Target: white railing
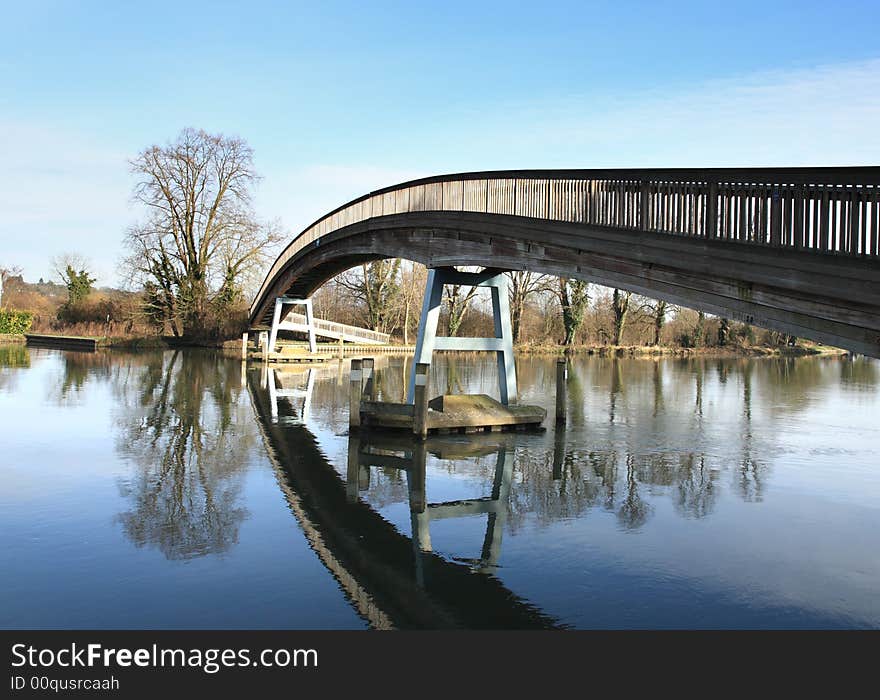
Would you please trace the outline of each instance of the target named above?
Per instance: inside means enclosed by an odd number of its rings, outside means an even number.
[[[389,334],[331,321],[315,318],[313,322],[316,334],[324,337],[341,338],[350,342],[361,342],[371,344],[387,344],[391,341]],[[281,323],[279,328],[307,332],[308,328],[305,314],[289,313]]]

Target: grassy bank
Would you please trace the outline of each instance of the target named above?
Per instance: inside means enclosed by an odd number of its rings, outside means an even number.
[[[713,358],[734,357],[789,357],[823,355],[847,355],[847,350],[806,342],[801,342],[794,346],[779,346],[775,347],[763,346],[730,345],[722,347],[689,348],[672,346],[624,346],[590,345],[574,346],[567,348],[556,345],[526,344],[517,346],[515,350],[518,354],[529,355],[593,355],[609,357],[659,357],[664,356],[687,357],[709,357]]]
[[[664,357],[708,357],[712,358],[737,357],[787,357],[848,354],[846,350],[800,340],[796,346],[765,346],[731,345],[719,347],[688,348],[673,346],[631,346],[581,345],[568,347],[552,344],[522,344],[515,346],[515,352],[520,355],[552,356],[579,355],[595,355],[601,357],[634,357],[641,358]],[[164,349],[191,347],[219,349],[239,354],[241,349],[241,338],[222,340],[200,340],[167,336],[108,336],[80,335],[75,337],[90,338],[95,340],[98,347],[129,350]],[[25,343],[25,336],[15,334],[0,334],[0,343]],[[61,333],[44,334],[62,337],[74,335]],[[364,355],[370,355],[370,349],[364,348]],[[374,352],[382,354],[378,348]],[[334,349],[338,346],[333,342]]]

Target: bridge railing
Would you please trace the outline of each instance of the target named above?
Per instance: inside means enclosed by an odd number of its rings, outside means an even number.
[[[390,334],[380,332],[340,323],[317,318],[312,320],[316,330],[323,330],[335,334],[341,334],[349,337],[361,339],[368,342],[375,343],[386,344],[390,342]],[[295,324],[301,325],[304,329],[307,328],[307,320],[305,314],[293,313],[289,313],[284,320]]]
[[[638,170],[512,171],[450,175],[415,181],[370,193],[335,210],[310,226],[291,242],[274,263],[251,309],[252,313],[275,277],[297,252],[328,233],[375,217],[425,211],[454,211],[501,214],[621,229],[744,243],[753,245],[868,258],[880,256],[880,167],[854,167],[849,168]]]

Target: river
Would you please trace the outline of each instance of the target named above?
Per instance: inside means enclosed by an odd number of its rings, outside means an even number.
[[[555,359],[518,357],[520,402],[546,406],[552,416],[543,432],[438,437],[426,443],[348,434],[348,364],[335,361],[310,371],[293,367],[276,372],[201,350],[78,353],[0,345],[0,627],[7,628],[667,628],[880,628],[880,362],[861,358],[687,359],[574,358],[569,369],[567,426],[553,427]],[[432,370],[432,393],[497,393],[494,359],[439,355]],[[379,393],[387,400],[400,400],[405,386],[405,359],[376,358]]]

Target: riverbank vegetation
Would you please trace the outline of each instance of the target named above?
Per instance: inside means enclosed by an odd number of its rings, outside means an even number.
[[[524,352],[609,352],[621,349],[629,354],[649,355],[669,352],[758,355],[771,353],[800,354],[827,351],[820,346],[783,334],[725,318],[716,317],[618,289],[607,288],[584,281],[540,275],[529,272],[509,272],[508,276],[512,331],[517,349]],[[414,343],[427,273],[426,267],[409,261],[392,260],[365,264],[329,281],[314,296],[315,313],[319,317],[390,333],[397,342]],[[495,334],[488,290],[451,285],[444,290],[439,332],[451,336],[490,336]]]

